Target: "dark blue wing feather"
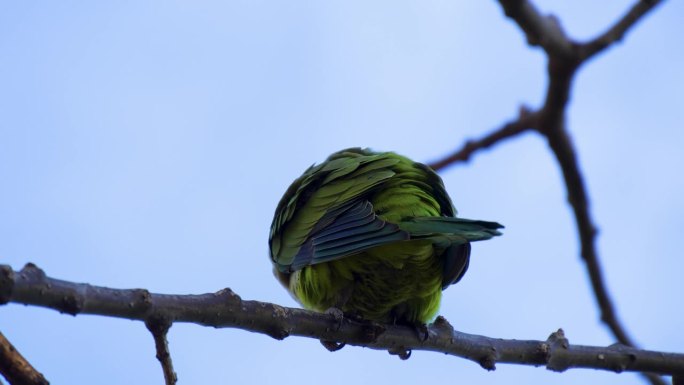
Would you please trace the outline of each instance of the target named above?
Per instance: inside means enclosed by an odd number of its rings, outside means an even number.
[[[329,211],[324,216],[313,229],[311,234],[295,256],[292,263],[289,267],[290,271],[296,271],[308,265],[326,262],[344,257],[378,246],[411,238],[407,232],[402,230],[394,224],[382,220],[375,214],[372,204],[364,199],[358,199]]]

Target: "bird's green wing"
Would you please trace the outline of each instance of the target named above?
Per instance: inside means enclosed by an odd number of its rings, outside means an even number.
[[[455,211],[439,177],[429,168],[392,153],[376,154],[362,149],[348,149],[332,155],[326,162],[310,168],[292,184],[278,205],[270,233],[271,258],[280,272],[289,273],[310,265],[326,262],[345,257],[374,247],[410,239],[429,239],[437,248],[445,250],[444,281],[446,286],[457,281],[465,272],[470,251],[468,242],[488,239],[500,233],[496,230],[502,227],[499,223],[453,218]],[[401,189],[405,177],[420,191],[432,191],[433,198],[438,202],[442,217],[395,218],[390,221],[377,215],[368,197],[383,188],[398,172],[402,173],[402,180],[396,188]]]
[[[385,221],[376,216],[372,205],[368,200],[358,199],[326,213],[320,223],[325,223],[325,226],[315,226],[310,236],[299,250],[289,268],[292,272],[305,266],[329,261],[357,253],[370,248],[398,241],[409,239],[409,233],[401,231],[397,225]]]
[[[394,153],[375,154],[356,149],[351,149],[344,152],[336,153],[325,162],[308,170],[292,184],[278,206],[271,229],[271,258],[281,272],[292,272],[310,264],[321,263],[360,251],[377,245],[408,238],[395,226],[391,225],[376,216],[372,206],[365,197],[367,193],[395,175],[390,167],[401,161]]]

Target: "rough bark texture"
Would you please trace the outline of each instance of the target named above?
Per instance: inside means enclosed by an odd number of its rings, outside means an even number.
[[[151,293],[144,289],[116,289],[52,279],[35,265],[29,264],[16,273],[8,266],[0,266],[0,274],[14,278],[0,281],[0,291],[11,293],[8,299],[12,302],[49,308],[68,314],[95,314],[147,322],[154,334],[155,323],[161,325],[160,333],[165,336],[165,326],[175,322],[186,322],[219,328],[231,327],[266,334],[278,340],[291,336],[300,336],[387,351],[406,358],[411,350],[421,350],[439,352],[465,358],[478,363],[485,369],[493,370],[498,362],[538,366],[542,365],[553,371],[562,371],[573,368],[592,368],[619,372],[632,371],[684,375],[684,354],[657,352],[638,349],[619,344],[606,347],[571,345],[560,330],[551,334],[549,338],[543,341],[498,339],[458,332],[442,317],[427,328],[427,339],[422,340],[412,327],[368,323],[300,309],[283,307],[275,304],[242,299],[228,288],[218,292],[198,295],[172,295]],[[162,352],[160,360],[166,359],[167,347],[163,346],[156,351]],[[174,370],[165,368],[165,372]]]

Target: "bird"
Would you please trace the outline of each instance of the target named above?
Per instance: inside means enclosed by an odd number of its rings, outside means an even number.
[[[433,320],[438,312],[443,290],[460,281],[468,268],[472,242],[486,240],[499,235],[503,226],[495,222],[459,218],[441,178],[428,166],[392,152],[380,152],[359,148],[349,148],[334,153],[321,163],[310,167],[289,186],[276,208],[269,235],[270,256],[276,278],[304,308],[320,312],[341,311],[343,315],[374,322],[424,326]]]

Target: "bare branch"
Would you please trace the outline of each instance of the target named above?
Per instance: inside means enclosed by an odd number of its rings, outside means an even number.
[[[619,21],[598,37],[584,44],[579,47],[579,56],[581,61],[585,61],[615,43],[622,40],[627,31],[646,15],[650,11],[663,2],[660,0],[641,0],[633,5],[630,9]]]
[[[266,334],[279,340],[294,335],[389,351],[405,358],[411,350],[435,351],[465,358],[478,363],[485,369],[494,370],[497,363],[512,363],[537,366],[544,365],[550,370],[561,371],[573,368],[590,368],[614,371],[634,371],[684,375],[684,354],[667,353],[642,350],[622,345],[602,347],[571,345],[560,330],[544,341],[499,339],[458,332],[441,316],[428,329],[428,339],[421,341],[412,327],[366,323],[346,318],[341,320],[329,314],[319,313],[261,302],[244,300],[227,288],[216,293],[197,295],[177,295],[155,294],[143,289],[122,290],[52,279],[34,265],[28,264],[19,272],[4,275],[14,277],[10,280],[0,281],[0,290],[11,291],[10,302],[46,307],[71,314],[94,314],[145,321],[156,318],[176,322],[186,322],[215,327],[231,327]],[[9,266],[0,266],[0,272],[13,271]]]
[[[542,117],[538,129],[547,138],[549,145],[559,164],[564,178],[570,204],[574,213],[581,245],[581,255],[587,266],[587,270],[601,311],[601,319],[609,327],[620,343],[627,345],[634,346],[634,342],[630,337],[616,315],[613,303],[608,293],[601,271],[595,244],[597,230],[590,213],[587,190],[581,173],[573,143],[565,126],[565,114],[570,95],[573,78],[578,67],[584,59],[578,57],[574,60],[550,55],[548,67],[549,84],[544,105],[541,111]],[[638,3],[635,9],[641,9]]]
[[[564,177],[568,195],[568,200],[574,212],[581,243],[581,256],[586,263],[593,288],[601,310],[601,318],[613,332],[620,343],[633,346],[633,342],[617,319],[612,302],[609,297],[602,275],[595,245],[595,240],[597,232],[589,211],[589,204],[584,181],[579,169],[574,148],[571,141],[565,131],[556,131],[548,136],[549,143],[560,165]]]
[[[581,244],[581,255],[586,264],[591,283],[601,311],[601,319],[622,344],[634,346],[634,343],[617,317],[614,307],[603,278],[595,245],[596,229],[589,210],[588,196],[583,178],[580,171],[574,146],[565,126],[565,117],[567,105],[570,97],[573,78],[581,64],[617,41],[645,15],[662,1],[658,0],[640,0],[614,25],[594,40],[583,44],[579,44],[571,40],[564,32],[558,20],[552,16],[544,17],[528,0],[499,0],[507,16],[515,21],[524,32],[529,44],[541,46],[547,54],[549,83],[543,107],[538,111],[539,117],[535,121],[535,129],[545,136],[561,168],[568,194],[568,199],[575,216]],[[471,153],[480,147],[486,147],[492,144],[482,145],[486,138],[493,144],[500,140],[499,136],[510,137],[500,133],[503,129],[476,143],[479,147],[468,141],[464,148],[442,161],[435,163],[433,168],[438,169],[457,161],[467,160]],[[664,384],[663,379],[649,374],[648,379],[653,385]]]
[[[532,3],[526,0],[499,0],[504,10],[506,16],[514,20],[525,33],[529,45],[542,47],[547,54],[566,57],[572,55],[573,49],[573,43],[567,38],[556,17],[552,15],[545,16],[540,13]]]
[[[0,372],[7,380],[11,385],[48,385],[49,383],[40,372],[37,371],[15,348],[6,338],[1,332],[0,335]]]
[[[156,356],[162,367],[166,385],[174,385],[177,381],[177,375],[174,370],[170,352],[168,347],[167,334],[172,324],[165,317],[159,316],[153,316],[145,319],[145,325],[152,334],[155,342]]]
[[[428,164],[433,170],[437,171],[460,162],[467,162],[474,153],[480,150],[488,148],[506,139],[514,137],[535,127],[539,118],[539,112],[530,112],[522,106],[518,119],[510,122],[482,138],[477,140],[470,140],[465,143],[463,147],[452,154],[440,160]]]

